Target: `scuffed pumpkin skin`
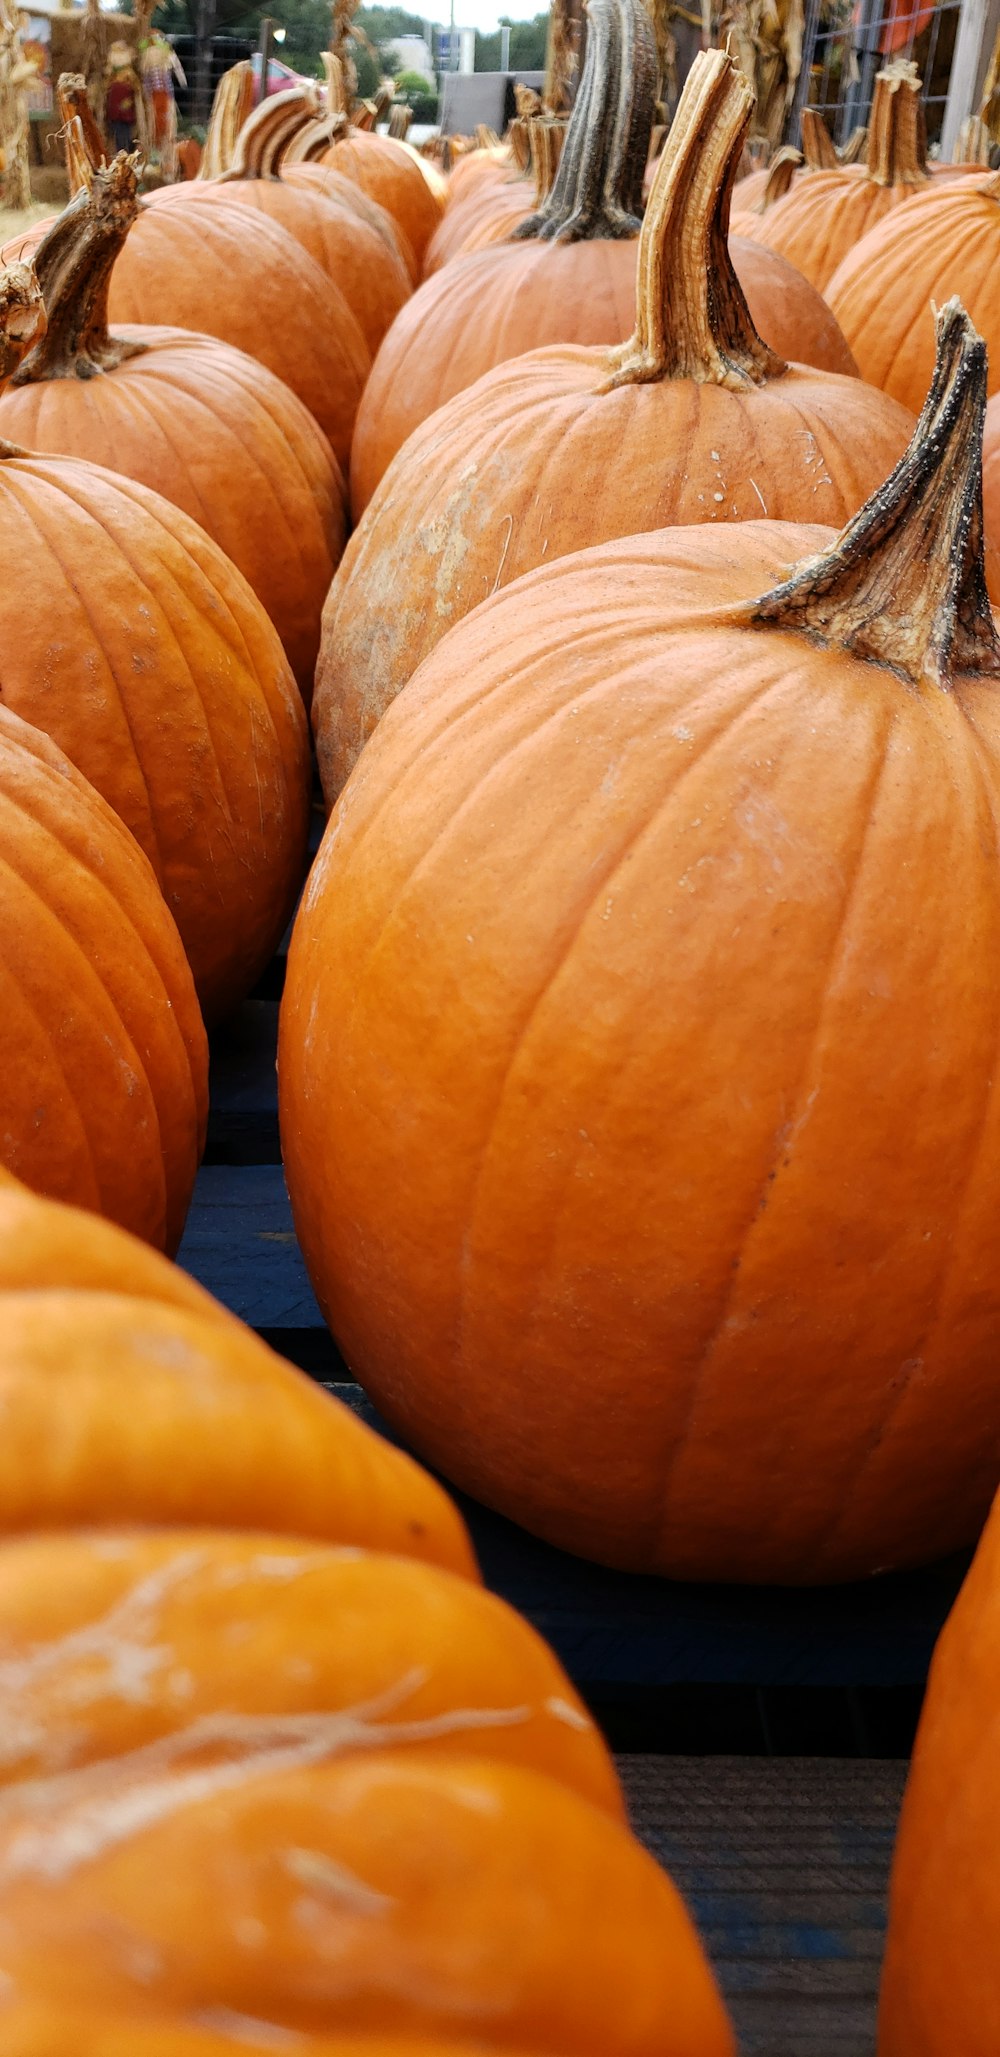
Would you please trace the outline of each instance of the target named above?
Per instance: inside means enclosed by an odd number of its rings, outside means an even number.
[[[305,1748],[246,1763],[129,1779],[110,1767],[32,1789],[20,1806],[8,1804],[0,1834],[0,1961],[16,1989],[68,2007],[192,2014],[215,2007],[291,2029],[487,2040],[490,2051],[580,2052],[580,2057],[735,2057],[735,2045],[707,1964],[676,1890],[625,1828],[551,1778],[459,1750],[440,1759],[389,1750],[309,1764]]]
[[[7,1742],[0,1767],[3,1787],[160,1746],[173,1766],[241,1757],[251,1749],[278,1748],[308,1734],[335,1753],[381,1745],[440,1755],[477,1742],[493,1761],[520,1763],[548,1774],[621,1821],[625,1814],[611,1758],[566,1676],[541,1638],[506,1604],[477,1585],[431,1564],[351,1547],[329,1548],[287,1536],[182,1529],[157,1533],[114,1530],[25,1538],[0,1548],[0,1719]]]
[[[1000,1169],[1000,1102],[992,1091],[1000,1010],[1000,926],[992,797],[1000,772],[1000,695],[993,680],[919,693],[890,671],[782,632],[727,627],[722,609],[767,592],[829,533],[751,523],[623,540],[530,575],[473,614],[440,644],[378,726],[333,814],[293,936],[280,1039],[282,1133],[296,1225],[323,1308],[350,1364],[389,1418],[453,1480],[553,1542],[608,1563],[681,1577],[832,1581],[926,1560],[968,1541],[987,1510],[1000,1466],[994,1201]]]
[[[0,1999],[0,2021],[6,2057],[66,2057],[70,2050],[73,2057],[233,2057],[233,2051],[250,2051],[259,2057],[262,2033],[269,2025],[223,2017],[221,2027],[198,2026],[174,2017],[153,2022],[125,2016],[107,2017],[49,2007],[42,2001],[4,2007]],[[488,2057],[484,2044],[393,2036],[317,2035],[282,2032],[288,2057]],[[511,2051],[508,2057],[546,2057],[544,2052]]]
[[[936,1647],[908,1779],[893,1863],[889,1924],[879,2015],[878,2057],[993,2057],[1000,2044],[1000,1980],[995,1945],[1000,1919],[1000,1511],[995,1505],[968,1575]]]

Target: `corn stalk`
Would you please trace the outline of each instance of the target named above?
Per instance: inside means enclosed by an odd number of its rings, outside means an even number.
[[[20,39],[20,13],[13,0],[0,0],[0,200],[5,208],[18,211],[28,207],[31,201],[28,146],[29,124],[26,89],[36,69],[24,56]]]

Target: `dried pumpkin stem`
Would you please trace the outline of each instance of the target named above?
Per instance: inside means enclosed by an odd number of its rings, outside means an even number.
[[[809,170],[836,169],[840,163],[834,143],[826,124],[815,109],[804,108],[801,115],[801,128],[802,148],[806,166]]]
[[[651,24],[642,0],[590,0],[585,62],[554,185],[544,205],[513,231],[512,240],[576,240],[621,239],[637,235],[641,223],[642,185],[655,104],[656,58]]]
[[[558,171],[566,136],[568,124],[564,120],[542,116],[527,123],[531,166],[535,186],[536,204],[542,205],[553,188]]]
[[[785,145],[778,150],[770,164],[761,198],[756,212],[762,215],[779,200],[785,196],[791,188],[796,171],[803,165],[803,154],[793,146]]]
[[[787,581],[744,611],[750,623],[799,631],[819,642],[887,666],[915,686],[948,690],[961,672],[1000,673],[1000,649],[987,593],[983,551],[982,441],[987,379],[986,348],[957,299],[952,299],[937,316],[937,360],[929,393],[909,448],[886,482],[845,529],[830,550],[800,565]]]
[[[728,252],[728,231],[731,195],[754,106],[754,95],[742,72],[725,52],[714,50],[700,53],[689,72],[651,192],[639,242],[636,326],[632,339],[611,354],[605,391],[623,385],[680,377],[741,390],[781,375],[788,367],[758,336]]]
[[[238,135],[229,168],[220,175],[220,182],[277,179],[282,164],[296,140],[317,122],[321,113],[321,97],[317,85],[307,85],[290,88],[263,101],[246,120]]]
[[[41,291],[32,264],[15,263],[0,270],[0,393],[4,389],[23,361],[45,333],[46,317]],[[24,455],[20,449],[0,438],[0,459]]]
[[[16,386],[63,378],[95,377],[146,351],[146,345],[110,335],[108,324],[108,296],[113,269],[139,210],[138,187],[139,158],[121,152],[109,167],[93,171],[90,190],[80,192],[52,227],[34,254],[34,264],[47,315],[47,330],[10,380]]]
[[[908,185],[925,185],[929,178],[926,163],[925,131],[920,100],[921,82],[913,65],[901,64],[886,68],[876,77],[866,149],[866,168],[868,177],[879,186]]]

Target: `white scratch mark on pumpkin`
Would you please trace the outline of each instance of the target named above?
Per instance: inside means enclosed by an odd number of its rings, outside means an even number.
[[[366,1916],[375,1916],[389,1913],[397,1904],[396,1900],[360,1878],[346,1866],[322,1852],[294,1846],[283,1853],[282,1861],[285,1868],[298,1883],[344,1904],[352,1910]]]
[[[549,1696],[544,1703],[547,1712],[557,1720],[578,1731],[586,1733],[592,1729],[592,1724],[588,1717],[578,1708],[559,1696]]]
[[[491,593],[496,593],[500,583],[510,544],[513,527],[513,515],[509,514],[504,518],[508,525],[506,536],[503,545],[500,560]]]

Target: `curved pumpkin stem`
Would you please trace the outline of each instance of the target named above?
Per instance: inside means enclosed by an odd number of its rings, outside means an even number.
[[[324,116],[303,126],[292,141],[283,156],[283,163],[287,165],[320,161],[332,146],[350,133],[351,125],[346,114],[337,113]]]
[[[551,192],[557,177],[569,123],[557,117],[541,116],[527,123],[530,163],[534,179],[536,204],[542,206]]]
[[[207,129],[202,161],[197,178],[204,181],[219,178],[230,168],[234,158],[239,136],[253,109],[256,86],[253,70],[249,61],[243,60],[225,72],[218,82]]]
[[[656,60],[652,27],[642,0],[590,0],[585,63],[554,186],[543,206],[513,231],[511,240],[537,239],[567,241],[628,238],[637,234],[641,224],[643,179],[655,106]]]
[[[309,84],[290,88],[265,100],[249,115],[238,135],[229,168],[220,175],[221,181],[267,180],[277,178],[283,161],[297,138],[316,123],[321,114],[321,98],[318,86]]]
[[[730,200],[755,102],[751,87],[728,54],[715,50],[698,54],[686,80],[649,199],[638,252],[636,330],[631,339],[610,357],[611,374],[604,389],[667,378],[684,378],[742,390],[782,374],[788,367],[758,336],[728,251]]]
[[[108,324],[108,294],[114,265],[139,211],[138,184],[139,157],[120,153],[109,167],[93,171],[90,191],[80,192],[54,224],[34,254],[34,265],[47,316],[46,332],[13,375],[10,383],[17,386],[62,378],[89,378],[110,370],[130,358],[145,353],[147,345],[110,336]]]
[[[987,381],[986,347],[957,299],[950,300],[937,317],[937,359],[929,393],[909,447],[887,481],[849,524],[830,550],[801,564],[787,581],[740,613],[752,624],[799,631],[822,643],[887,666],[916,687],[949,690],[960,673],[1000,674],[1000,648],[987,592],[983,551],[982,440]]]
[[[921,83],[914,64],[901,63],[887,67],[878,75],[875,82],[866,150],[867,177],[880,186],[927,184],[929,176],[926,166],[925,130],[920,99]]]
[[[57,98],[63,125],[62,135],[67,173],[71,197],[89,188],[93,171],[107,161],[106,146],[87,97],[87,81],[81,74],[64,73],[60,75],[57,85]]]
[[[785,145],[777,151],[770,164],[761,198],[755,212],[762,216],[779,200],[784,197],[791,188],[795,173],[803,164],[803,154],[793,146]]]
[[[802,148],[807,169],[813,170],[838,168],[840,160],[826,124],[815,109],[804,108],[801,115],[801,128]]]

